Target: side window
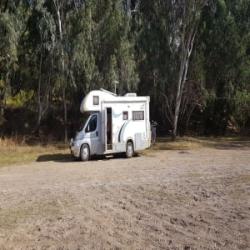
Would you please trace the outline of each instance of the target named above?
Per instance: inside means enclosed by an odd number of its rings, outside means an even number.
[[[93,105],[99,105],[99,96],[93,96]]]
[[[85,132],[92,132],[96,130],[97,126],[97,116],[95,115],[96,116],[92,116],[85,130]]]
[[[132,119],[135,120],[144,120],[144,111],[133,111],[132,114]]]
[[[128,111],[123,111],[123,120],[128,120]]]

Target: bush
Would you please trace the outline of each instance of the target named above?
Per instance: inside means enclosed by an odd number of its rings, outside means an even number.
[[[245,129],[246,129],[250,122],[250,94],[248,91],[244,90],[242,91],[237,91],[234,100],[234,111],[233,115],[240,128],[244,130]]]

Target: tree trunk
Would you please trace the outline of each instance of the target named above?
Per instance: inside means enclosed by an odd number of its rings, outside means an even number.
[[[64,115],[64,140],[65,144],[66,144],[68,140],[67,121],[67,108],[66,97],[66,93],[65,74],[65,63],[64,58],[63,39],[62,22],[61,18],[60,9],[58,4],[59,3],[54,0],[54,3],[56,10],[58,22],[59,32],[61,49],[61,53],[62,71],[63,79],[61,84],[62,88],[63,99]]]
[[[131,15],[131,0],[127,0],[126,3],[126,8],[127,14],[130,19]]]
[[[66,98],[65,87],[63,87],[63,98],[64,114],[64,141],[66,145],[68,142],[68,137],[67,122],[67,107]]]
[[[192,54],[193,47],[196,34],[196,27],[195,25],[191,31],[190,31],[188,35],[188,39],[186,43],[183,39],[182,44],[183,42],[182,51],[182,56],[178,82],[177,87],[176,100],[175,105],[175,109],[173,127],[172,140],[175,140],[177,135],[178,122],[179,118],[181,102],[182,100],[182,96],[184,88],[186,81],[189,64],[191,54]]]
[[[40,133],[40,128],[42,116],[42,111],[41,94],[41,86],[42,70],[42,50],[41,52],[40,58],[39,71],[39,77],[38,84],[37,99],[38,109],[38,113],[37,122],[36,131],[38,134],[39,137]]]
[[[185,70],[185,61],[184,63],[185,57],[185,49],[183,45],[183,49],[182,51],[183,55],[182,57],[180,69],[179,73],[179,77],[177,87],[176,97],[175,108],[174,116],[173,127],[172,140],[175,140],[177,135],[177,128],[179,116],[180,110],[181,101],[182,97],[182,87],[184,84],[183,74]]]

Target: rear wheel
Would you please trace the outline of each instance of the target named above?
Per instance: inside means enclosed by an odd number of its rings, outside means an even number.
[[[127,142],[126,151],[126,157],[129,158],[133,157],[134,153],[134,148],[133,143],[134,142],[131,141]]]
[[[83,144],[80,151],[80,157],[81,161],[88,161],[90,158],[90,150],[88,145],[87,144]]]

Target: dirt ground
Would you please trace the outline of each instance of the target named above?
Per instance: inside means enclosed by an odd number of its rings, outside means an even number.
[[[122,158],[95,160],[86,163],[70,161],[66,157],[64,162],[61,158],[41,156],[37,162],[25,165],[5,167],[0,169],[0,249],[179,249],[250,249],[250,147],[231,147],[203,148],[192,150],[162,150],[150,151],[146,154],[130,159]]]

